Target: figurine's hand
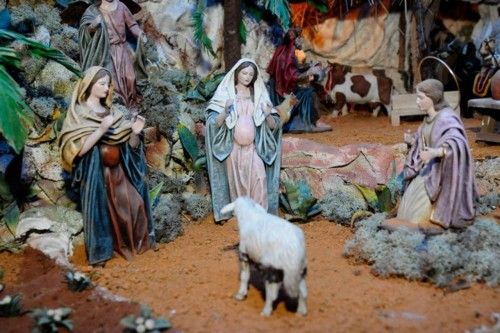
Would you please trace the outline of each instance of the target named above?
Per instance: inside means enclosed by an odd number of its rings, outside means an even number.
[[[110,128],[113,123],[114,120],[113,115],[109,115],[102,119],[99,129],[104,133]]]
[[[408,131],[404,133],[404,139],[405,143],[409,144],[410,145],[414,145],[415,141],[414,135],[408,130]]]
[[[266,117],[270,115],[272,111],[272,104],[271,104],[268,102],[267,102],[263,104],[264,116]]]
[[[231,98],[227,100],[225,106],[225,113],[226,115],[224,116],[228,117],[230,114],[233,108],[230,107],[233,106],[234,102],[235,101]]]
[[[147,43],[148,39],[144,32],[141,34],[142,43],[143,42],[145,44]]]
[[[99,14],[97,17],[96,15],[96,18],[92,21],[91,26],[95,28],[99,26],[102,22],[102,18]]]
[[[137,115],[136,119],[131,128],[132,128],[133,133],[138,134],[141,132],[145,125],[145,118],[139,115]]]
[[[441,149],[437,148],[426,148],[420,152],[420,157],[425,164],[434,158],[441,156]]]

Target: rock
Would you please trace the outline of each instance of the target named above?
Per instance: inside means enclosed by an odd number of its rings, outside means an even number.
[[[38,195],[41,199],[45,199],[45,201],[55,204],[58,202],[59,198],[63,197],[65,192],[64,187],[64,181],[54,181],[43,179],[36,182],[36,186],[40,191]]]
[[[285,137],[283,141],[282,173],[280,178],[290,180],[307,179],[311,188],[313,195],[320,199],[324,194],[326,190],[331,189],[330,184],[334,184],[335,178],[339,177],[349,182],[373,188],[380,184],[386,184],[392,175],[394,162],[398,174],[402,171],[405,156],[395,151],[393,147],[377,144],[362,144],[337,147],[316,143],[312,141],[293,137]]]
[[[156,130],[153,128],[149,130],[145,136],[146,141],[145,148],[145,157],[148,165],[154,169],[164,172],[166,171],[166,165],[170,159],[171,150],[170,145],[168,141],[165,137],[161,136],[159,141],[157,141],[156,134]]]
[[[54,181],[63,181],[62,173],[63,171],[60,161],[60,155],[57,146],[46,143],[35,146],[25,146],[25,160],[27,171],[27,175],[32,178],[37,179],[42,178]]]
[[[41,251],[48,256],[56,261],[57,264],[70,267],[69,258],[73,252],[73,247],[72,240],[83,228],[82,215],[77,211],[63,207],[54,206],[34,208],[26,211],[21,214],[16,230],[16,238],[27,237],[26,243],[30,246]]]
[[[49,233],[45,234],[31,234],[26,242],[29,246],[42,252],[49,257],[54,260],[58,264],[62,266],[69,267],[73,266],[69,262],[69,258],[72,254],[72,246],[69,238],[67,234],[59,233]]]
[[[70,97],[76,83],[78,77],[73,73],[60,64],[53,61],[49,61],[36,78],[34,84],[35,88],[42,87],[46,87],[53,91],[56,96],[61,96],[66,98]],[[74,63],[77,68],[78,64]]]

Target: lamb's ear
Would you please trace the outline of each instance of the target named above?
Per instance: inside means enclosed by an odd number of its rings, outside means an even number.
[[[235,203],[233,202],[231,203],[230,203],[226,205],[221,209],[221,213],[224,214],[230,213],[230,212],[234,211],[235,205]]]

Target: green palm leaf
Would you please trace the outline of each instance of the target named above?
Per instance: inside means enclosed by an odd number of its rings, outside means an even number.
[[[28,129],[33,125],[33,114],[31,109],[25,102],[21,93],[19,85],[11,77],[7,72],[4,66],[0,64],[0,104],[2,107],[2,112],[0,112],[0,131],[3,135],[9,144],[14,149],[16,153],[20,153],[28,136]]]
[[[82,78],[82,72],[78,65],[62,52],[61,51],[44,45],[40,43],[30,39],[20,34],[10,31],[0,29],[0,37],[9,40],[17,40],[25,44],[32,55],[48,59],[55,61],[59,63],[78,76]]]
[[[307,0],[307,4],[311,5],[311,6],[322,13],[326,13],[328,11],[328,7],[323,1],[317,0]]]
[[[194,28],[194,40],[201,44],[203,50],[208,53],[215,57],[216,55],[213,49],[212,42],[205,32],[204,29],[203,22],[204,18],[205,2],[204,0],[199,0],[196,8],[192,15],[192,19]]]
[[[286,30],[289,28],[290,22],[290,12],[288,4],[288,1],[284,0],[266,0],[265,4],[265,8],[271,11],[271,13],[277,17],[280,22],[281,26]]]
[[[0,64],[2,64],[20,69],[21,65],[21,60],[19,55],[14,49],[7,47],[0,47]]]
[[[240,22],[239,31],[240,41],[244,44],[246,44],[247,36],[248,33],[247,30],[246,26],[243,20]]]

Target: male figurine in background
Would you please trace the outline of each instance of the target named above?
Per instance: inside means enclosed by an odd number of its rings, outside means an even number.
[[[136,77],[132,60],[127,49],[126,32],[127,28],[138,40],[138,45],[147,41],[145,35],[138,25],[128,8],[120,0],[97,0],[94,4],[88,7],[83,16],[80,22],[79,35],[79,41],[81,57],[81,66],[84,71],[93,66],[101,66],[110,70],[115,88],[115,93],[122,98],[126,106],[132,110],[136,109],[140,99],[137,93],[136,84]]]
[[[283,101],[285,94],[289,94],[293,93],[299,101],[291,111],[291,118],[283,127],[284,131],[293,133],[310,132],[322,132],[331,130],[331,126],[323,123],[319,122],[319,113],[316,106],[317,100],[315,89],[311,86],[310,82],[314,80],[314,77],[319,75],[321,70],[320,66],[314,66],[306,69],[302,69],[297,58],[296,50],[300,50],[301,38],[299,29],[291,28],[285,35],[283,44],[276,49],[267,69],[267,71],[270,75],[270,94],[271,100],[274,105],[278,105]]]

